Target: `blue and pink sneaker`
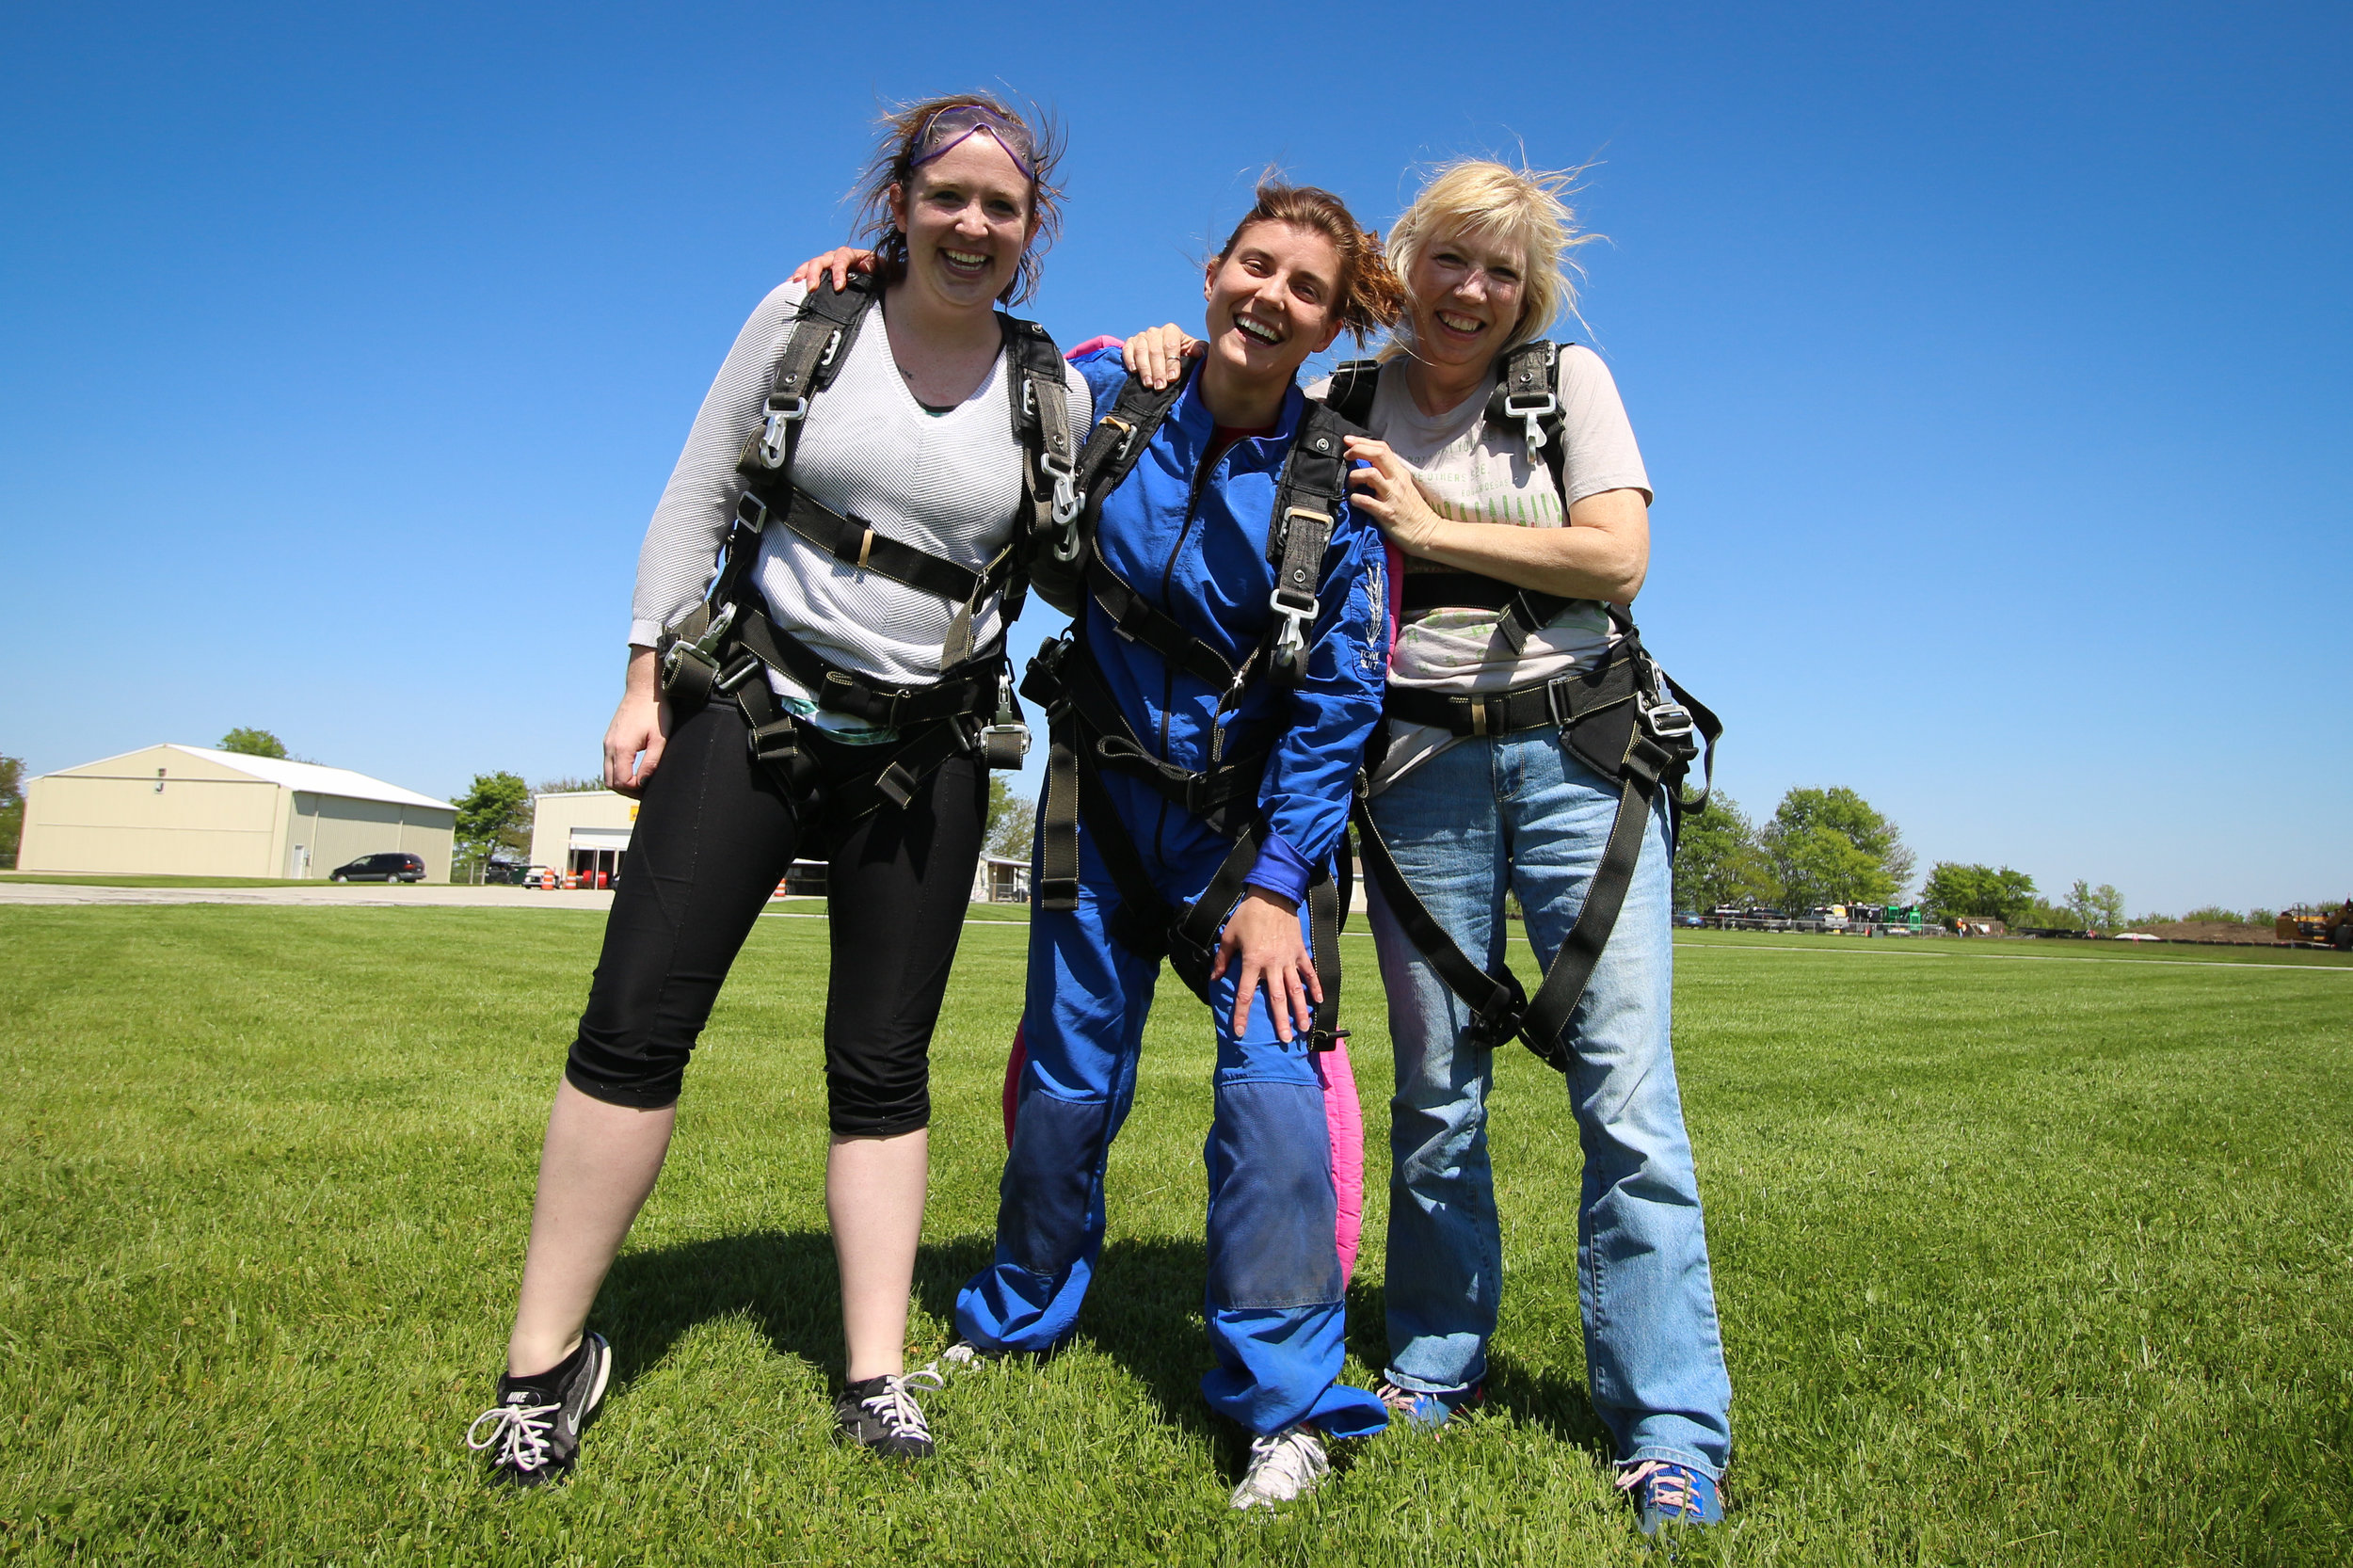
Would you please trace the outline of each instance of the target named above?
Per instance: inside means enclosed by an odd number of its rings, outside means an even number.
[[[1721,1522],[1725,1514],[1718,1483],[1697,1468],[1669,1462],[1648,1461],[1625,1467],[1616,1480],[1616,1488],[1632,1494],[1641,1533],[1654,1535],[1661,1526],[1707,1526]]]
[[[1405,1388],[1385,1380],[1378,1385],[1377,1394],[1394,1419],[1418,1431],[1433,1432],[1444,1426],[1452,1415],[1465,1410],[1475,1410],[1484,1404],[1483,1384],[1442,1392],[1429,1392]]]

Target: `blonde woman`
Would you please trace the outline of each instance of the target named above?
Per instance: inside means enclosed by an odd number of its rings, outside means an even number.
[[[1551,970],[1598,883],[1623,797],[1620,778],[1589,761],[1558,718],[1619,665],[1642,665],[1625,612],[1645,581],[1650,483],[1609,370],[1589,348],[1527,353],[1574,304],[1573,250],[1587,240],[1563,200],[1570,177],[1466,160],[1440,170],[1393,229],[1388,250],[1408,292],[1408,314],[1378,360],[1316,388],[1377,439],[1351,441],[1356,501],[1404,559],[1388,693],[1387,752],[1371,769],[1369,817],[1417,902],[1478,969],[1503,972],[1506,890],[1517,892],[1536,956]],[[1619,1448],[1620,1486],[1634,1495],[1642,1528],[1719,1520],[1730,1400],[1694,1170],[1676,1087],[1671,1042],[1671,787],[1651,801],[1621,905],[1557,1044],[1584,1150],[1578,1267],[1592,1400]],[[1383,1395],[1405,1423],[1431,1429],[1481,1400],[1500,1289],[1501,1243],[1485,1129],[1495,1045],[1522,1022],[1475,1015],[1385,888],[1376,860],[1369,910],[1389,1000],[1396,1064],[1385,1294],[1389,1351]],[[1130,341],[1129,354],[1147,381],[1171,374],[1193,346],[1166,327]],[[1683,712],[1650,665],[1643,708]],[[1541,364],[1551,386],[1517,379]]]

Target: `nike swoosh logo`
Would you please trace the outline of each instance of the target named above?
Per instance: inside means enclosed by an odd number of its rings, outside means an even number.
[[[579,1429],[578,1416],[568,1413],[565,1419],[568,1435],[576,1436]]]

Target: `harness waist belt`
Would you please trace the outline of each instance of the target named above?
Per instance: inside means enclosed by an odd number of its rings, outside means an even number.
[[[1638,689],[1638,650],[1620,647],[1593,670],[1490,693],[1454,694],[1391,684],[1385,694],[1385,716],[1401,722],[1440,728],[1457,736],[1501,736],[1546,727],[1568,728],[1608,708],[1633,701]]]

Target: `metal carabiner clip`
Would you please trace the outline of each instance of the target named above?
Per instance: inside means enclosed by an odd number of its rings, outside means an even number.
[[[805,416],[808,401],[804,395],[792,394],[782,398],[772,396],[767,400],[763,430],[759,445],[759,451],[763,464],[772,470],[782,466],[789,440],[788,426]]]

